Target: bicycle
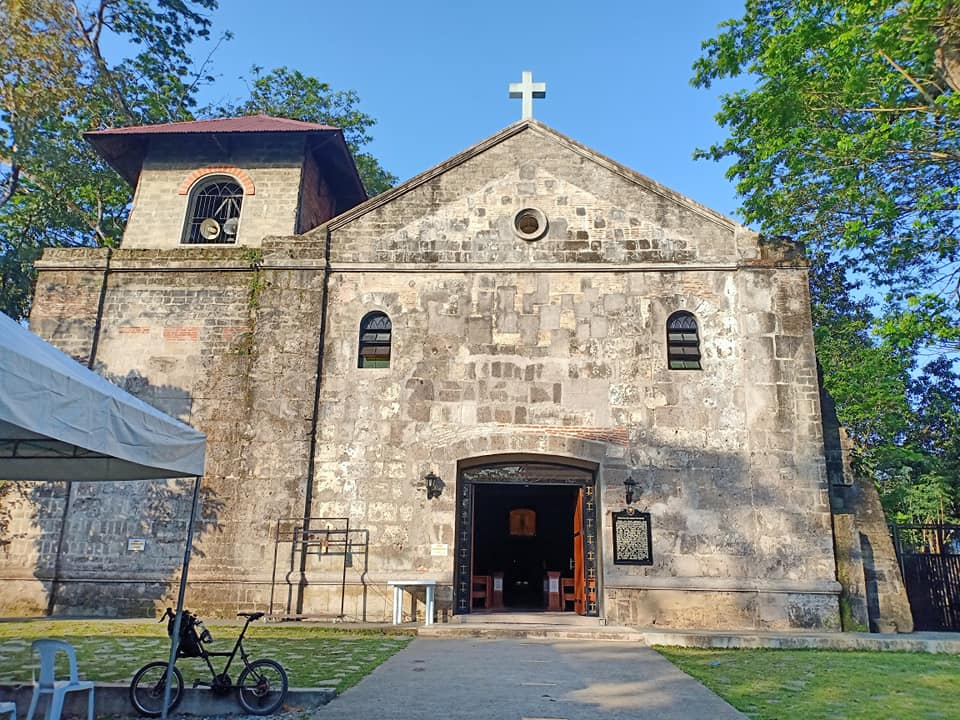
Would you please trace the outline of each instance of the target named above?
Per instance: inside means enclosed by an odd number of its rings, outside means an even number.
[[[240,705],[250,714],[267,715],[278,709],[285,700],[288,689],[288,679],[285,671],[279,663],[269,659],[259,659],[251,661],[243,647],[243,639],[249,625],[264,616],[264,612],[238,613],[238,617],[246,617],[246,622],[231,652],[210,652],[202,645],[212,641],[212,637],[195,615],[184,610],[181,625],[181,641],[176,658],[197,657],[203,659],[211,673],[211,681],[196,679],[192,687],[209,687],[215,694],[225,695],[236,688]],[[168,662],[156,661],[144,665],[134,676],[129,689],[130,700],[140,715],[147,717],[161,716]],[[168,712],[173,712],[183,697],[184,677],[174,662]],[[228,673],[238,651],[244,667],[234,685]],[[212,657],[223,657],[227,659],[222,671],[218,673],[210,659]],[[172,634],[173,613],[169,607],[159,622],[169,618],[168,632]]]

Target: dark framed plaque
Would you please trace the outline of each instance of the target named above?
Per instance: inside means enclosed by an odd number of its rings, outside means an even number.
[[[627,510],[613,513],[613,536],[614,564],[625,565],[652,565],[652,544],[651,517],[650,513],[636,511],[629,507]]]

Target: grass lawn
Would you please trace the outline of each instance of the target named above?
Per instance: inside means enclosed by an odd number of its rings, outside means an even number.
[[[802,719],[861,720],[925,720],[960,719],[960,656],[893,652],[746,649],[727,650],[657,647],[657,651],[750,717],[760,720]]]
[[[165,624],[100,621],[35,621],[0,623],[0,683],[31,681],[38,658],[31,658],[30,645],[35,638],[53,638],[67,640],[76,650],[81,677],[103,682],[128,682],[139,667],[150,661],[166,659],[170,649]],[[354,685],[376,667],[408,644],[412,637],[408,635],[384,634],[378,631],[341,630],[307,625],[266,625],[257,622],[249,627],[243,644],[251,659],[265,657],[278,661],[286,670],[292,687],[336,687],[340,692]],[[206,622],[215,640],[207,649],[229,652],[242,626]],[[209,680],[209,672],[201,659],[186,659],[177,661],[188,687],[197,678]],[[229,671],[234,682],[242,667],[238,656]],[[223,659],[213,658],[219,673]]]

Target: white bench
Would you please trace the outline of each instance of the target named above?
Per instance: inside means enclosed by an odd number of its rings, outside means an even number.
[[[436,580],[388,580],[387,584],[393,587],[394,592],[393,601],[393,625],[402,624],[402,597],[404,589],[410,590],[414,588],[424,587],[426,592],[426,626],[434,623]]]

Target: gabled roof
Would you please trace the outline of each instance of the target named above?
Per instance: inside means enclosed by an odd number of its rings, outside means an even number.
[[[136,185],[152,138],[182,135],[203,136],[246,135],[279,133],[304,135],[308,152],[313,152],[319,162],[333,174],[331,181],[341,189],[340,194],[358,199],[366,198],[356,166],[341,130],[337,127],[263,115],[103,129],[84,133],[84,137],[107,162],[132,186]]]
[[[514,123],[456,155],[401,184],[331,219],[324,227],[335,230],[384,205],[479,155],[502,142],[523,132],[530,131],[547,135],[574,152],[653,193],[671,200],[721,227],[731,230],[742,226],[736,221],[623,165],[534,119],[525,119]]]

